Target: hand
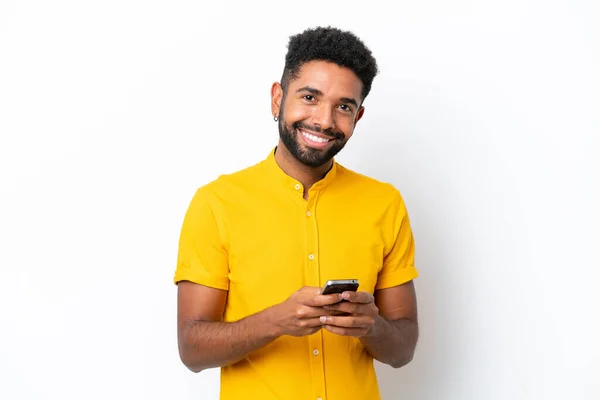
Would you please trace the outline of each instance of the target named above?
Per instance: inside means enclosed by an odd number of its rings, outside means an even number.
[[[271,308],[271,320],[277,327],[280,335],[301,336],[311,335],[322,328],[322,324],[319,317],[331,315],[323,306],[335,304],[341,300],[340,294],[321,295],[321,288],[315,287],[304,287],[293,293],[286,301]]]
[[[340,296],[345,301],[332,305],[324,306],[324,308],[330,311],[332,315],[326,315],[321,317],[321,322],[326,330],[339,335],[357,337],[361,337],[370,334],[374,326],[375,320],[379,313],[378,309],[374,302],[374,298],[372,294],[365,292],[345,292]],[[339,314],[344,312],[344,316]]]

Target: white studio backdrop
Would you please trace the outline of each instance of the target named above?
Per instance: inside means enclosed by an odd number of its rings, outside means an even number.
[[[407,202],[416,238],[421,336],[414,362],[399,370],[377,365],[384,399],[431,400],[600,399],[600,348],[598,272],[600,87],[599,5],[598,1],[515,1],[284,2],[106,1],[1,1],[0,12],[0,399],[218,399],[218,370],[192,374],[179,361],[176,343],[176,288],[172,283],[181,219],[196,188],[222,174],[262,161],[278,139],[269,104],[270,84],[280,78],[288,36],[317,25],[332,25],[355,32],[373,50],[381,70],[365,103],[366,113],[338,161],[350,168],[397,185]]]

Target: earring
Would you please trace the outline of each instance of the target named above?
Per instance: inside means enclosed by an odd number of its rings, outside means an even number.
[[[279,120],[275,115],[273,118],[276,123],[278,120]]]

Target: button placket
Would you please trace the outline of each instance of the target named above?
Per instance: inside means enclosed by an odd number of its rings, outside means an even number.
[[[320,192],[314,187],[309,190],[309,197],[307,202],[303,211],[305,213],[306,241],[307,246],[306,250],[307,254],[305,274],[307,283],[312,286],[321,286],[320,277],[320,263],[319,258],[318,221],[316,215],[316,208]],[[325,392],[324,370],[323,347],[323,334],[321,331],[316,334],[309,337],[308,348],[311,365],[313,385],[313,394],[315,399],[323,399]]]

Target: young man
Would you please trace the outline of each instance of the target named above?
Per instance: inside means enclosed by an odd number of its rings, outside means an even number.
[[[175,280],[178,285],[178,337],[181,360],[193,372],[221,366],[221,399],[358,399],[373,400],[380,396],[372,358],[397,368],[411,361],[418,337],[416,296],[412,281],[418,275],[414,265],[414,244],[407,211],[399,191],[392,186],[349,170],[335,162],[333,157],[344,147],[364,112],[363,104],[377,71],[376,61],[362,42],[351,33],[332,28],[316,28],[291,37],[281,83],[273,83],[271,109],[279,130],[279,143],[262,162],[238,172],[223,176],[199,188],[192,200],[183,222]],[[323,283],[335,279],[359,279],[359,291],[339,294],[321,294]]]

